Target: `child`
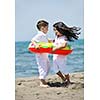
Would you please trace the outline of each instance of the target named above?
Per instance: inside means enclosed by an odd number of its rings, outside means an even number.
[[[43,87],[48,87],[47,83],[46,83],[45,79],[48,73],[49,69],[50,65],[49,67],[49,63],[48,54],[46,53],[36,53],[36,58],[39,72],[40,86]],[[37,27],[38,31],[39,30],[37,35],[36,36],[32,38],[31,42],[35,44],[35,48],[39,49],[39,45],[37,45],[37,42],[48,42],[49,41],[47,37],[46,36],[46,35],[48,31],[48,22],[44,21],[45,20],[40,20],[39,22],[38,20]]]
[[[67,43],[67,41],[73,41],[74,39],[78,39],[78,35],[81,34],[77,32],[81,29],[77,27],[72,27],[70,28],[66,26],[63,22],[59,22],[57,23],[56,23],[53,25],[54,31],[56,35],[55,42],[54,41],[55,48],[54,46],[53,51],[58,50],[56,49],[60,49],[66,47]],[[60,76],[64,83],[69,84],[70,82],[70,78],[69,74],[66,70],[66,57],[67,56],[63,55],[54,54],[53,56],[53,60],[54,70],[57,75]]]

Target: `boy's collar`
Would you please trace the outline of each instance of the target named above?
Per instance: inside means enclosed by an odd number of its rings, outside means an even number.
[[[46,34],[41,31],[38,31],[39,34],[42,34],[46,36]]]

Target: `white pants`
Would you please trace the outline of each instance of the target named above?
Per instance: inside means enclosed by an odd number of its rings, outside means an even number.
[[[38,54],[40,53],[36,54],[36,58],[38,67],[39,75],[39,79],[45,79],[49,71],[50,67],[49,59],[48,58],[48,54],[44,53]]]
[[[60,71],[64,74],[68,74],[67,70],[66,61],[66,56],[62,55],[60,55],[54,54],[53,57],[53,68],[55,73],[59,72]]]

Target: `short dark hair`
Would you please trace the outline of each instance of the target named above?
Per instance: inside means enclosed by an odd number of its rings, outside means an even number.
[[[37,27],[39,31],[41,27],[49,26],[48,25],[49,23],[47,21],[41,20],[37,22]]]

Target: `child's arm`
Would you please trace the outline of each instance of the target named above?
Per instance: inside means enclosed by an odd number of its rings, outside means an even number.
[[[31,41],[34,45],[36,49],[39,49],[40,48],[40,44],[39,46],[36,41],[31,40]]]
[[[48,39],[48,42],[51,43],[53,43],[51,42],[53,41]]]
[[[34,45],[36,49],[39,49],[40,47],[41,46],[37,44],[40,40],[41,39],[41,35],[37,34],[37,35],[33,37],[31,41]]]
[[[51,39],[47,38],[48,42],[51,43],[53,42]]]
[[[55,47],[54,47],[52,51],[53,51],[66,47],[67,43],[65,42],[66,43],[62,43],[62,44]]]
[[[50,43],[52,43],[56,40],[52,39],[49,39],[48,37],[48,42]]]

